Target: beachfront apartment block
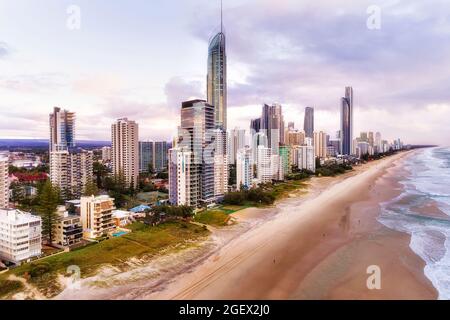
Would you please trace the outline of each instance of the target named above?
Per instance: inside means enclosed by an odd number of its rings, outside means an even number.
[[[306,138],[308,139],[305,139],[306,145],[302,146],[300,146],[294,151],[298,153],[297,154],[296,158],[297,164],[298,169],[303,170],[307,170],[313,172],[317,171],[316,170],[315,155],[315,149],[310,138]]]
[[[115,229],[115,224],[113,220],[113,211],[115,210],[114,199],[106,195],[99,196],[81,197],[80,215],[83,228],[83,237],[86,239],[95,239],[106,235]]]
[[[200,183],[197,171],[198,169],[198,165],[192,164],[192,159],[193,153],[186,148],[174,148],[169,150],[169,200],[172,205],[178,205],[197,206],[199,201]]]
[[[0,260],[8,261],[15,264],[19,264],[32,258],[41,255],[41,240],[42,242],[41,230],[42,222],[40,217],[14,209],[0,209]]]
[[[9,160],[7,156],[5,155],[1,155],[0,153],[0,209],[4,208],[2,209],[8,208],[9,204],[9,183],[8,176]]]
[[[261,183],[265,183],[272,182],[273,177],[272,164],[272,152],[271,148],[263,147],[265,146],[260,145],[259,147],[258,145],[258,153],[257,160],[258,158],[257,171],[257,178]]]
[[[252,150],[248,147],[243,148],[237,151],[236,160],[236,180],[237,190],[240,190],[242,188],[246,189],[250,189],[252,185],[253,176],[252,165]]]
[[[83,235],[83,228],[80,216],[76,215],[72,215],[68,213],[65,206],[59,206],[57,209],[58,217],[58,221],[55,227],[55,236],[54,243],[56,246],[67,247],[73,246],[80,243],[82,239]]]

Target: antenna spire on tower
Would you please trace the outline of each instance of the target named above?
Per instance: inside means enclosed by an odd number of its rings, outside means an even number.
[[[221,33],[223,33],[223,0],[221,0]]]

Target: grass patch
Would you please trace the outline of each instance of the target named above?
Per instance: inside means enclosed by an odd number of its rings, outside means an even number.
[[[228,225],[228,221],[230,220],[230,215],[221,210],[216,210],[212,209],[214,210],[207,210],[199,213],[195,215],[194,221],[204,224],[219,227]]]
[[[23,265],[10,271],[18,276],[25,276],[30,282],[38,287],[45,295],[50,296],[56,295],[60,291],[55,280],[58,274],[65,274],[68,267],[74,265],[79,267],[81,271],[81,277],[84,278],[91,276],[101,267],[107,265],[112,265],[120,268],[124,266],[124,262],[134,257],[138,258],[149,257],[157,254],[163,250],[195,240],[207,235],[208,231],[201,227],[187,223],[181,222],[169,222],[153,227],[137,222],[128,227],[135,231],[120,237],[108,239],[97,244],[59,255],[43,259],[33,263]]]

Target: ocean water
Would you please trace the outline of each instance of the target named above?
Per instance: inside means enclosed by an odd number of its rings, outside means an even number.
[[[439,293],[439,299],[450,300],[450,148],[429,148],[421,150],[415,155],[405,160],[405,167],[409,173],[401,179],[400,183],[405,187],[401,195],[381,205],[382,211],[378,219],[382,224],[392,229],[411,234],[410,248],[426,262],[425,273]],[[436,214],[436,210],[441,212]]]

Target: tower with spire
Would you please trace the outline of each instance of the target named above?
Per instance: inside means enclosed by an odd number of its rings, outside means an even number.
[[[226,41],[223,26],[223,5],[221,0],[220,21],[220,31],[209,41],[208,55],[207,78],[207,102],[215,107],[215,122],[216,128],[220,128],[226,131],[227,127],[227,68],[226,45]]]

